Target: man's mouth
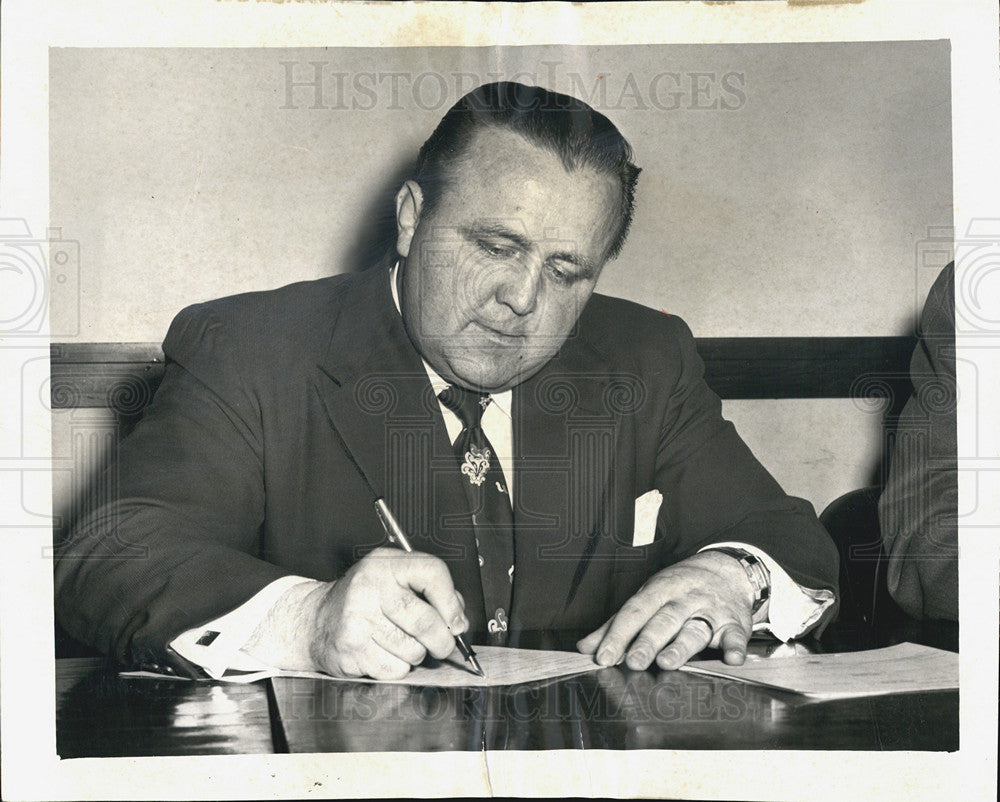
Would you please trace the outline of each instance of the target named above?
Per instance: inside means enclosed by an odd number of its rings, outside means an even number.
[[[488,325],[474,321],[472,325],[481,333],[486,335],[486,337],[502,344],[508,345],[521,344],[527,335],[520,333],[510,333],[496,329]]]

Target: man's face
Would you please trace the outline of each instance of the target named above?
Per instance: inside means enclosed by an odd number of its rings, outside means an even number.
[[[556,155],[505,129],[479,129],[451,173],[434,210],[423,213],[420,188],[408,181],[397,197],[398,252],[406,258],[402,289],[402,311],[407,330],[425,360],[447,381],[498,393],[534,375],[561,347],[593,290],[617,225],[620,188],[617,178],[585,167],[568,172]]]

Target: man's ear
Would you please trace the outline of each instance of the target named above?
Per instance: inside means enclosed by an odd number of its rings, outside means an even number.
[[[397,253],[404,258],[408,256],[412,239],[420,218],[423,202],[422,190],[414,180],[407,180],[396,194]]]

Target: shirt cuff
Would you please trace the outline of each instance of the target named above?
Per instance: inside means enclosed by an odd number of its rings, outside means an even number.
[[[762,561],[770,573],[771,583],[767,620],[753,624],[754,632],[765,631],[782,641],[788,641],[797,637],[818,620],[826,609],[834,603],[834,593],[827,589],[815,589],[802,586],[790,577],[787,572],[764,551],[751,545],[738,542],[723,542],[704,547],[701,551],[722,547],[730,547],[744,549]]]
[[[290,575],[271,582],[246,602],[232,611],[199,627],[187,630],[172,640],[169,646],[183,658],[200,667],[213,679],[221,679],[227,670],[250,671],[263,671],[273,668],[242,651],[242,647],[279,598],[289,589],[303,582],[313,581],[303,577]]]

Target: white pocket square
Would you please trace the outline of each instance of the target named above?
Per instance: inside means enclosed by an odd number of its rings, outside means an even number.
[[[635,500],[634,528],[632,546],[639,547],[648,545],[654,541],[658,513],[663,497],[660,491],[655,489],[645,493]]]

